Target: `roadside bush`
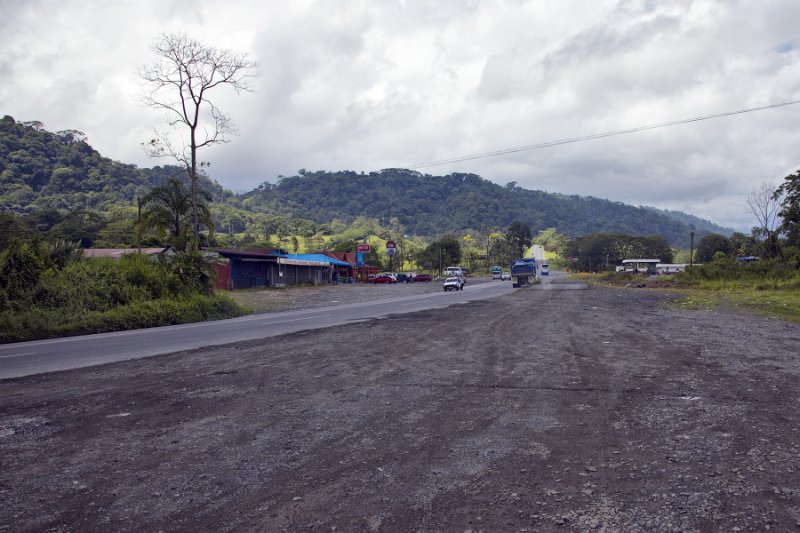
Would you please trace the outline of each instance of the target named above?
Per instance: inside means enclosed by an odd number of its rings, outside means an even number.
[[[13,240],[0,256],[0,289],[3,289],[7,298],[7,304],[10,309],[23,308],[30,304],[36,286],[42,273],[49,267],[48,255],[41,242],[37,238],[29,241]]]
[[[729,259],[719,259],[690,269],[676,275],[676,279],[689,285],[698,285],[705,282],[734,283],[738,286],[747,286],[769,288],[787,287],[800,280],[800,272],[789,263],[778,260],[774,260],[747,262],[739,262]]]
[[[136,254],[129,254],[118,260],[107,258],[84,258],[71,251],[71,243],[58,242],[48,246],[36,239],[26,241],[13,241],[0,256],[0,343],[59,336],[120,330],[183,323],[236,316],[248,312],[230,299],[213,293],[214,270],[199,253],[180,253],[171,259],[158,261]],[[51,253],[55,250],[58,261],[51,260]]]
[[[215,272],[210,265],[202,255],[196,252],[189,252],[175,256],[169,264],[172,274],[177,278],[179,290],[185,294],[193,293],[208,294],[213,294],[213,286],[215,279]]]
[[[65,309],[46,309],[36,308],[21,312],[8,312],[0,313],[0,342],[4,343],[56,337],[126,330],[177,324],[234,317],[246,314],[246,310],[226,296],[193,295],[187,298],[148,300],[118,306],[106,311],[89,311],[71,312]]]

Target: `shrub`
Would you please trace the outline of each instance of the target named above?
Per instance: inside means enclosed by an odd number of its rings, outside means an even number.
[[[110,258],[84,259],[68,251],[68,243],[56,243],[49,248],[35,240],[12,242],[0,256],[0,343],[40,338],[165,325],[243,315],[247,311],[226,297],[213,295],[213,270],[202,255],[195,253],[180,253],[170,260],[153,261],[147,257],[131,253],[117,261]],[[60,260],[52,261],[50,255],[55,249]]]
[[[696,285],[706,281],[723,282],[731,283],[735,282],[739,286],[745,285],[766,287],[789,286],[791,281],[800,279],[800,272],[787,262],[778,260],[747,262],[739,262],[725,258],[691,268],[685,272],[676,275],[676,279],[691,285]]]
[[[226,296],[208,296],[195,294],[187,298],[149,300],[136,302],[126,305],[120,305],[108,310],[69,312],[63,309],[47,309],[35,308],[20,313],[0,312],[0,342],[15,342],[52,337],[98,333],[169,325],[240,316],[248,312]]]

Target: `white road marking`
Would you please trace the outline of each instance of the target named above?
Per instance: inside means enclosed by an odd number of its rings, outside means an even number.
[[[266,324],[279,324],[291,322],[303,321],[318,318],[330,316],[331,315],[325,314],[323,315],[316,315],[312,316],[286,320],[282,321],[273,322],[269,321],[270,322],[263,322]]]
[[[6,358],[19,357],[31,355],[34,355],[38,352],[26,352],[22,353],[13,354],[5,355],[1,355],[0,358]]]

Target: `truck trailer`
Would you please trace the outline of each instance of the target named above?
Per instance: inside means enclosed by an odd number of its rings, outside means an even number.
[[[532,258],[527,258],[523,259],[517,259],[513,264],[511,268],[511,276],[513,284],[515,288],[527,285],[533,281],[536,277],[536,260]]]

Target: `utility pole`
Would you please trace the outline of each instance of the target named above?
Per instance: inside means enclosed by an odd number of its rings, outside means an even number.
[[[693,266],[693,248],[695,232],[690,230],[690,268],[694,267]]]
[[[141,223],[141,208],[142,206],[141,197],[137,195],[137,229],[136,233],[137,239],[137,250],[139,255],[141,255],[141,234],[142,230]]]

